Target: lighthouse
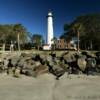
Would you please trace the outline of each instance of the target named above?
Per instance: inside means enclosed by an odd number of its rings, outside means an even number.
[[[48,43],[50,50],[51,48],[52,43],[53,45],[53,41],[52,40],[54,36],[53,31],[53,16],[51,11],[48,12],[47,21],[47,45]]]

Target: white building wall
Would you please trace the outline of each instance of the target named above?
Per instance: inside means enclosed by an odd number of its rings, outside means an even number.
[[[54,42],[52,40],[54,36],[53,35],[53,17],[51,12],[48,13],[47,22],[47,43],[49,46],[50,47],[52,46],[50,45]]]

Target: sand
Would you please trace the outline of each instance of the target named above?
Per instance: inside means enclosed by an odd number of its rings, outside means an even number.
[[[98,76],[88,76],[88,77],[85,75],[71,75],[69,78],[66,73],[64,76],[62,76],[60,80],[55,80],[55,77],[53,75],[49,74],[45,74],[37,77],[38,78],[28,77],[23,75],[22,74],[20,78],[15,78],[10,75],[2,74],[0,74],[0,100],[100,100],[100,77]]]

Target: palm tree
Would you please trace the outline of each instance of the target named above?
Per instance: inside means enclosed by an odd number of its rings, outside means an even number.
[[[73,36],[75,35],[73,31],[72,24],[65,24],[64,27],[64,34],[59,38],[62,39],[66,40],[67,44],[67,46],[69,49],[71,45],[70,42],[71,41]]]
[[[42,35],[38,34],[33,34],[32,38],[33,44],[34,42],[35,47],[37,47],[38,51],[39,49],[42,44],[43,39]]]
[[[25,37],[26,39],[26,29],[20,24],[15,24],[13,28],[13,29],[15,32],[16,34],[17,32],[17,38],[18,48],[19,53],[20,51],[20,43],[22,39],[23,42]],[[20,39],[21,36],[21,40]]]
[[[73,27],[74,34],[76,31],[77,37],[77,43],[78,41],[77,47],[77,51],[81,50],[80,49],[80,34],[83,30],[83,27],[81,23],[75,23]]]

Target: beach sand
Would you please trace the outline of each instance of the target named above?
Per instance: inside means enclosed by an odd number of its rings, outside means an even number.
[[[76,75],[70,75],[68,78],[67,74],[65,74],[59,79],[61,80],[55,80],[55,77],[53,75],[49,74],[45,74],[37,77],[38,78],[28,77],[23,75],[22,74],[20,78],[15,78],[10,75],[2,74],[0,74],[0,100],[100,100],[100,76],[96,76]]]

